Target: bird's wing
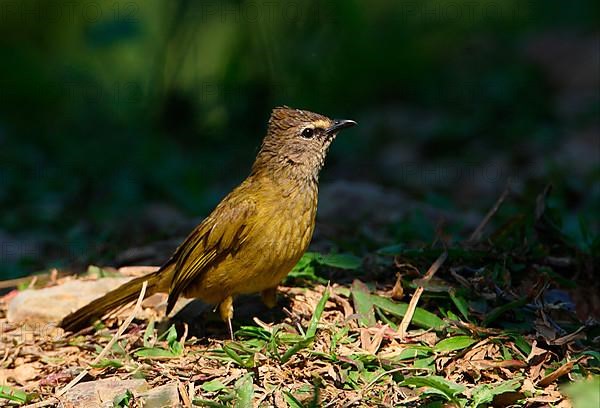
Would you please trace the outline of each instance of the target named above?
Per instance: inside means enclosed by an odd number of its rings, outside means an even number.
[[[185,290],[188,285],[200,277],[204,272],[213,267],[230,255],[234,255],[247,238],[249,229],[256,212],[256,204],[254,200],[246,197],[237,200],[238,195],[232,194],[223,200],[210,216],[197,226],[187,238],[177,249],[170,262],[175,263],[175,270],[170,289],[167,307],[167,315],[171,310],[180,294]]]

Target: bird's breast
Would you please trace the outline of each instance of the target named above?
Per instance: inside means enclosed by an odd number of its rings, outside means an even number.
[[[281,188],[271,187],[261,190],[256,196],[256,213],[247,227],[248,231],[237,252],[231,254],[204,274],[200,281],[188,290],[189,294],[212,303],[218,303],[226,296],[239,294],[254,293],[277,286],[296,264],[308,247],[313,234],[317,203],[317,184],[293,188]]]
[[[291,262],[296,263],[308,247],[313,234],[317,203],[317,194],[316,187],[306,186],[302,188],[291,188],[280,195],[273,197],[273,201],[265,200],[265,206],[259,210],[262,214],[261,221],[258,226],[262,231],[257,231],[257,243],[262,250],[270,252],[273,264],[287,264]]]
[[[242,258],[232,262],[242,264],[240,272],[243,277],[239,289],[240,293],[254,293],[275,286],[286,276],[299,260],[309,245],[314,229],[317,201],[317,191],[316,186],[292,189],[264,198],[259,205],[257,219],[248,238],[239,254]]]

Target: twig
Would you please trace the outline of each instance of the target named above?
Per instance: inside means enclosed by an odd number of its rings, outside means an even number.
[[[190,396],[184,385],[184,384],[179,381],[177,381],[177,385],[178,391],[183,401],[183,406],[187,408],[193,407],[192,406],[192,404]]]
[[[420,297],[425,289],[421,284],[415,291],[412,296],[406,312],[404,316],[398,329],[400,338],[404,339],[406,332],[411,321],[417,306]],[[448,253],[445,250],[436,260],[430,267],[426,273],[421,281],[423,285],[428,282],[442,265],[447,258]]]
[[[114,344],[127,328],[133,320],[135,316],[138,312],[144,299],[147,287],[147,281],[144,281],[141,288],[139,297],[131,314],[123,323],[111,339],[90,365],[96,365],[104,357]],[[63,388],[56,393],[57,396],[61,396],[74,386],[84,377],[89,373],[89,369],[85,369],[76,377]]]
[[[481,237],[483,231],[491,219],[499,209],[502,204],[510,192],[509,184],[507,184],[503,192],[494,205],[489,211],[484,218],[471,235],[467,241],[467,244],[471,244],[477,242]]]

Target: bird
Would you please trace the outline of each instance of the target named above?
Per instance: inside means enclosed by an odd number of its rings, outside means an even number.
[[[313,234],[317,209],[319,176],[329,149],[339,131],[357,125],[354,120],[335,120],[314,112],[282,106],[273,109],[268,122],[267,130],[248,177],[228,194],[200,224],[196,226],[165,263],[156,271],[133,279],[64,317],[59,324],[65,331],[75,332],[86,327],[112,310],[137,299],[144,282],[147,282],[146,296],[161,292],[168,293],[166,313],[167,317],[180,296],[199,299],[218,308],[222,320],[227,323],[230,337],[234,338],[232,325],[234,297],[243,294],[261,293],[263,303],[269,307],[276,306],[277,287],[298,262],[307,249]]]

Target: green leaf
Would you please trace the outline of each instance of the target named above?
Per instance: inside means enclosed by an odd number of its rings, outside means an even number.
[[[359,280],[354,280],[352,287],[352,297],[355,309],[359,317],[359,323],[365,327],[370,327],[375,326],[376,322],[373,307],[372,297],[368,288],[364,283]]]
[[[362,259],[354,255],[350,254],[332,254],[324,255],[318,254],[315,258],[316,262],[322,265],[327,266],[333,267],[341,269],[351,270],[355,270],[359,268],[362,264]]]
[[[319,404],[319,387],[316,383],[312,389],[306,385],[303,386],[295,390],[298,393],[312,393],[312,398],[310,402],[304,404],[289,391],[283,391],[283,396],[290,408],[318,408],[322,405]]]
[[[125,392],[114,397],[113,402],[113,407],[116,408],[125,408],[130,406],[134,399],[134,396],[132,392],[128,389]]]
[[[284,391],[283,393],[284,399],[289,406],[291,408],[304,408],[303,404],[289,392],[288,391]]]
[[[255,339],[266,340],[270,340],[272,336],[271,332],[263,328],[255,326],[243,326],[236,332],[236,336],[239,338]]]
[[[522,379],[520,378],[510,380],[493,384],[483,384],[475,387],[472,391],[473,406],[476,407],[482,404],[487,404],[492,402],[495,396],[510,392],[516,391],[520,388]]]
[[[329,298],[330,294],[330,288],[328,285],[316,307],[306,332],[302,339],[300,340],[293,346],[285,352],[280,361],[283,363],[285,363],[294,355],[301,350],[307,347],[313,340],[326,303]]]
[[[228,408],[226,405],[216,402],[208,400],[200,399],[195,399],[192,401],[193,405],[208,407],[213,408]]]
[[[416,368],[427,369],[432,370],[435,368],[434,365],[436,358],[436,356],[430,356],[432,357],[422,358],[418,359],[414,361],[413,366]]]
[[[318,254],[314,253],[306,252],[302,257],[299,262],[295,265],[291,272],[287,276],[285,281],[294,279],[312,281],[317,282],[325,285],[328,281],[324,279],[316,274],[316,271],[313,265],[313,262]]]
[[[219,391],[226,388],[226,386],[219,380],[215,379],[204,383],[199,387],[204,391],[209,392],[214,392]]]
[[[174,325],[171,325],[167,332],[166,333],[167,342],[170,348],[174,343],[178,343],[178,337],[176,329]]]
[[[330,294],[330,288],[331,287],[327,286],[318,304],[317,305],[314,313],[309,324],[306,334],[305,338],[312,338],[316,333],[317,327],[322,315],[326,303],[329,298]]]
[[[600,390],[600,376],[596,376],[582,381],[577,381],[568,385],[561,389],[572,401],[574,408],[595,408],[600,406],[600,393],[597,391]]]
[[[157,347],[152,348],[142,348],[138,350],[134,353],[137,357],[148,358],[175,358],[180,357],[180,354],[172,352],[173,351]]]
[[[0,385],[0,399],[6,399],[17,403],[22,404],[29,402],[36,394],[29,394],[21,390],[8,386],[4,385]]]
[[[447,338],[437,343],[434,348],[434,351],[439,353],[442,352],[447,352],[459,350],[466,348],[470,346],[477,341],[467,336],[456,336],[454,337]]]
[[[436,376],[429,376],[427,377],[411,377],[404,380],[400,385],[406,385],[418,387],[431,387],[438,394],[444,396],[448,400],[455,400],[456,396],[457,395],[465,391],[465,387],[456,383],[449,381],[442,377]]]
[[[521,335],[517,333],[511,333],[510,335],[514,342],[515,342],[515,346],[525,355],[529,355],[531,352],[532,348],[529,342]]]
[[[394,358],[394,360],[400,360],[413,359],[419,357],[423,357],[429,355],[431,351],[431,348],[426,346],[410,346],[410,347],[402,350],[397,357]]]
[[[157,339],[159,340],[166,338],[168,349],[166,349],[159,347],[143,347],[135,352],[134,354],[139,357],[150,358],[174,358],[179,357],[183,354],[184,348],[182,343],[177,339],[178,337],[176,329],[174,325],[171,325],[168,330]],[[150,333],[147,329],[144,334],[144,344],[151,344],[146,336],[150,337]]]
[[[421,308],[417,307],[413,316],[412,321],[415,325],[428,329],[441,330],[446,324],[436,315]],[[397,303],[389,299],[375,295],[371,295],[372,299],[371,300],[374,305],[389,313],[401,318],[404,316],[409,305],[405,303]]]
[[[328,281],[317,275],[314,265],[316,263],[320,265],[333,267],[343,269],[358,269],[362,263],[362,259],[350,254],[331,254],[325,255],[317,253],[307,252],[303,256],[288,275],[286,279],[301,279],[318,282],[324,284]]]
[[[234,408],[252,408],[253,406],[254,393],[253,382],[253,378],[251,373],[244,374],[244,376],[237,380],[234,387],[236,396],[236,400],[234,404]]]
[[[116,368],[120,368],[124,365],[123,364],[120,360],[112,359],[103,359],[96,364],[92,364],[91,366],[95,368],[105,368],[109,367]]]
[[[222,348],[225,353],[228,357],[241,366],[245,368],[254,368],[254,354],[251,354],[245,358],[241,356],[232,348],[233,344],[232,345],[226,344]]]
[[[456,293],[456,289],[453,288],[449,290],[449,294],[450,298],[458,310],[464,318],[468,321],[469,319],[469,313],[468,304],[466,300],[461,296]]]
[[[167,349],[160,347],[147,347],[151,344],[149,340],[153,330],[149,331],[147,328],[143,337],[145,346],[134,352],[134,355],[144,358],[174,358],[179,357],[183,354],[184,348],[182,343],[177,340],[177,332],[175,326],[171,325],[168,330],[156,339],[159,341],[166,338],[168,348]]]
[[[285,352],[283,356],[281,358],[281,363],[285,363],[290,360],[290,358],[301,350],[305,348],[312,342],[313,338],[309,338],[301,340]]]
[[[298,263],[294,266],[293,270],[303,269],[304,268],[310,265],[318,254],[313,252],[306,252],[301,258]]]
[[[151,347],[150,340],[154,333],[154,331],[155,323],[154,318],[151,318],[144,332],[143,339],[143,343],[144,347],[149,348]]]
[[[523,306],[527,303],[528,299],[525,297],[508,303],[498,307],[492,310],[486,317],[482,324],[483,326],[487,326],[499,318],[503,314],[513,309],[519,308]]]

